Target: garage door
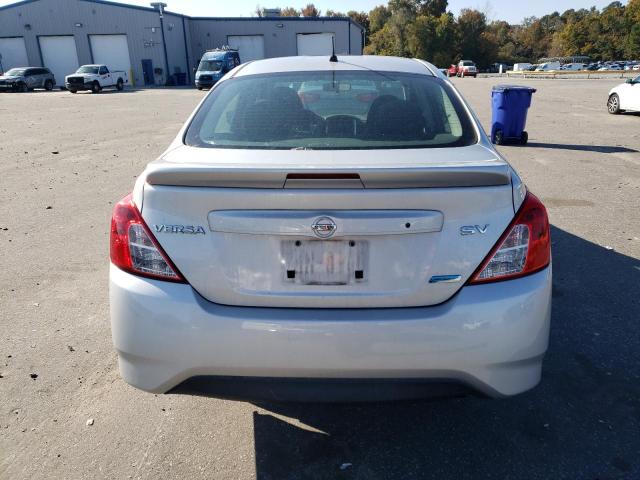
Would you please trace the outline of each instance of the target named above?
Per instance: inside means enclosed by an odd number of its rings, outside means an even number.
[[[75,40],[73,36],[41,36],[38,38],[44,66],[52,71],[58,85],[64,85],[64,80],[65,76],[75,72],[79,65]]]
[[[129,49],[126,35],[90,35],[91,50],[94,63],[107,65],[110,70],[119,70],[129,73],[131,68]]]
[[[24,40],[22,37],[17,37],[13,38],[0,38],[0,53],[1,57],[0,60],[1,66],[0,71],[7,71],[11,68],[29,66]]]
[[[297,49],[298,55],[316,56],[331,55],[333,47],[334,33],[315,33],[311,34],[297,34]]]
[[[253,60],[262,59],[265,57],[264,48],[264,37],[261,35],[240,35],[238,36],[228,36],[227,38],[229,47],[239,50],[239,54],[241,63]]]

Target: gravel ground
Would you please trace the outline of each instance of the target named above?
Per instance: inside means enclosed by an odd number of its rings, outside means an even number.
[[[0,95],[0,312],[0,479],[80,478],[378,479],[443,478],[502,479],[635,479],[640,477],[640,334],[640,115],[608,116],[605,107],[607,91],[620,80],[526,80],[538,89],[529,117],[530,146],[499,148],[548,207],[553,227],[554,278],[553,321],[550,348],[541,385],[529,393],[507,400],[466,399],[377,405],[264,405],[180,396],[157,396],[132,389],[120,379],[111,343],[107,300],[108,226],[112,204],[130,190],[138,172],[165,147],[204,93],[185,89],[73,95],[63,92]],[[489,91],[499,78],[453,79],[488,128],[490,119]]]

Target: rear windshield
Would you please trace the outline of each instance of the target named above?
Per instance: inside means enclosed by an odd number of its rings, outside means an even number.
[[[312,71],[244,76],[223,81],[208,96],[196,114],[185,135],[185,144],[200,147],[258,149],[371,149],[448,147],[470,145],[478,140],[469,116],[447,81],[432,76],[390,72],[360,71]]]

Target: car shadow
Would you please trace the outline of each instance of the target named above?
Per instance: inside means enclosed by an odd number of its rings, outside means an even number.
[[[116,94],[131,93],[135,93],[143,91],[145,89],[137,88],[125,88],[122,90],[113,89],[109,88],[110,89],[104,89],[100,91],[97,95]],[[80,95],[84,94],[91,95],[96,95],[89,90],[82,90],[75,93],[75,95]],[[64,91],[71,94],[68,90],[62,90]]]
[[[133,93],[142,92],[150,90],[195,90],[195,87],[187,86],[157,86],[153,87],[149,86],[150,87],[125,87],[123,90],[119,91],[115,89],[108,88],[110,89],[101,90],[99,94],[101,95],[106,94],[110,94]],[[77,94],[92,94],[92,92],[87,90],[88,91],[78,91]]]
[[[397,479],[420,478],[449,479],[546,479],[550,478],[615,479],[640,478],[640,333],[640,260],[597,245],[558,228],[552,228],[554,266],[552,332],[541,384],[530,392],[508,399],[492,400],[471,397],[431,401],[379,404],[277,404],[255,403],[261,409],[253,413],[257,479]]]
[[[560,144],[529,142],[528,141],[527,146],[531,147],[553,149],[558,149],[578,151],[585,151],[601,153],[631,153],[638,152],[638,150],[626,147],[620,146],[587,145]]]

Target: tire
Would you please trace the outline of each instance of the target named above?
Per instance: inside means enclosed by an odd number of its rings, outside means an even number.
[[[116,84],[116,87],[118,91],[122,91],[124,88],[124,84],[122,79],[120,78],[119,78]]]
[[[99,83],[97,81],[92,84],[91,92],[95,94],[100,93],[101,88],[100,87]]]
[[[76,94],[77,92],[77,90],[75,89],[69,89],[69,92],[73,93],[71,94]]]
[[[522,145],[526,145],[528,142],[528,133],[525,131],[523,131],[521,135],[520,141]]]
[[[502,130],[498,130],[495,132],[494,139],[494,143],[497,145],[502,145],[504,142],[504,136]]]
[[[46,80],[44,86],[45,90],[50,91],[52,91],[54,86],[52,80]]]
[[[26,84],[24,83],[20,83],[18,86],[18,91],[21,93],[25,93],[29,90]]]
[[[196,88],[199,90],[203,90],[203,87],[199,86]]]
[[[621,112],[620,105],[620,100],[618,95],[614,93],[614,94],[610,95],[608,100],[607,103],[607,109],[610,114],[618,114]]]

